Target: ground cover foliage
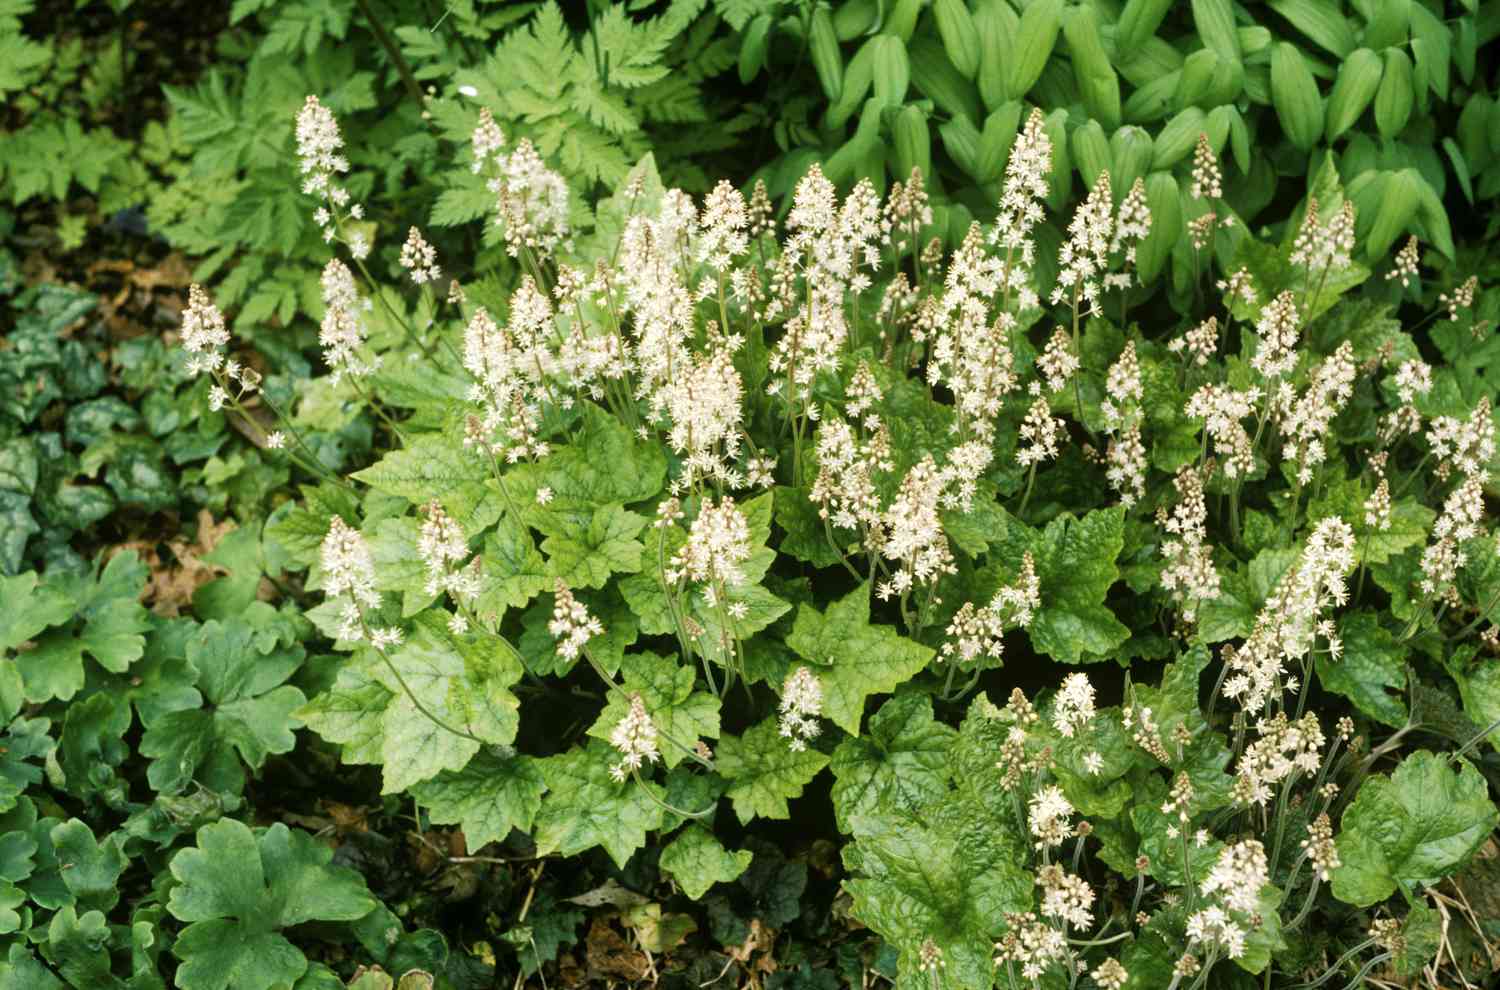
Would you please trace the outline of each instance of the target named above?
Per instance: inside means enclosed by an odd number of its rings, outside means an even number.
[[[1495,792],[1500,742],[1500,537],[1488,513],[1495,473],[1493,240],[1478,209],[1494,199],[1493,10],[1459,3],[706,2],[553,4],[248,3],[169,42],[136,4],[1,7],[0,303],[0,988],[337,988],[647,985],[1153,988],[1484,985],[1500,967]]]

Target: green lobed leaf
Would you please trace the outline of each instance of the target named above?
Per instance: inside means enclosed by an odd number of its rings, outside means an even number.
[[[947,792],[947,771],[950,747],[958,732],[934,719],[930,696],[910,692],[890,699],[871,717],[865,736],[846,738],[835,750],[829,763],[835,779],[832,795],[840,831],[852,832],[854,822],[873,815],[912,811]]]
[[[787,801],[800,796],[804,788],[829,762],[828,756],[814,750],[793,751],[790,740],[780,735],[776,718],[771,717],[753,726],[740,736],[725,735],[718,745],[717,762],[719,773],[730,782],[727,793],[741,822],[748,823],[752,818],[786,819],[791,817]]]
[[[1374,612],[1364,611],[1343,616],[1338,627],[1343,648],[1342,655],[1336,660],[1322,653],[1317,657],[1316,666],[1319,682],[1324,688],[1348,698],[1360,712],[1388,726],[1398,728],[1406,723],[1408,712],[1403,696],[1407,683],[1407,650],[1394,634],[1380,625],[1378,616]]]
[[[814,666],[823,686],[825,715],[850,734],[858,736],[866,699],[873,694],[891,692],[927,666],[935,653],[932,649],[902,636],[889,626],[869,624],[870,584],[866,582],[821,612],[809,605],[800,605],[787,645]]]
[[[301,725],[292,713],[307,701],[301,690],[284,682],[303,664],[303,648],[260,650],[255,629],[241,621],[204,623],[187,645],[187,660],[198,672],[197,686],[207,703],[205,707],[166,712],[146,727],[139,751],[151,759],[147,775],[156,791],[176,795],[195,781],[216,791],[239,792],[245,782],[242,762],[257,771],[269,755],[290,752],[295,744],[294,729]]]
[[[750,850],[727,851],[710,830],[700,825],[693,825],[680,834],[662,850],[659,865],[678,885],[691,900],[699,901],[714,884],[730,882],[740,876],[750,865],[753,854]]]
[[[646,843],[646,833],[662,826],[663,808],[630,777],[618,783],[609,772],[618,754],[605,744],[597,741],[538,762],[548,789],[536,818],[535,835],[538,856],[556,853],[568,857],[597,846],[603,847],[618,866],[623,869],[632,854]],[[646,780],[643,787],[650,787],[660,800],[660,786]]]
[[[294,831],[279,823],[257,833],[238,821],[227,819],[199,828],[196,845],[174,855],[169,868],[179,884],[172,889],[167,906],[173,917],[187,923],[171,950],[180,961],[176,983],[185,990],[270,990],[278,984],[295,982],[308,967],[302,952],[278,932],[283,928],[309,921],[353,921],[377,906],[358,874],[348,868],[331,866],[332,851],[303,831]]]
[[[1488,795],[1488,787],[1482,775],[1465,760],[1456,773],[1444,757],[1422,749],[1405,757],[1390,776],[1378,774],[1367,779],[1342,817],[1337,843],[1341,864],[1333,874],[1333,892],[1340,900],[1358,907],[1374,905],[1399,890],[1411,893],[1454,872],[1483,844],[1500,819]]]
[[[458,772],[447,771],[411,787],[410,793],[426,809],[433,823],[461,826],[470,852],[476,852],[486,844],[504,840],[512,830],[529,831],[540,808],[546,785],[537,761],[522,755],[501,757],[483,751]]]
[[[605,708],[588,732],[588,736],[607,741],[615,726],[626,716],[630,703],[628,697],[639,693],[662,739],[658,742],[662,761],[669,770],[688,758],[688,753],[702,738],[717,739],[720,731],[720,698],[706,692],[695,692],[696,672],[692,667],[681,664],[676,657],[644,652],[627,654],[620,661],[624,680],[621,690],[611,692]]]

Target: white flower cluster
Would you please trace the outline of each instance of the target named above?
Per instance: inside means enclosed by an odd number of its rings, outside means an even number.
[[[1237,699],[1248,713],[1259,713],[1272,699],[1278,699],[1282,690],[1296,690],[1296,678],[1285,678],[1287,665],[1301,662],[1320,637],[1327,641],[1330,654],[1336,658],[1341,650],[1334,623],[1322,617],[1329,607],[1343,605],[1347,599],[1345,578],[1355,564],[1355,539],[1352,528],[1338,516],[1329,516],[1316,525],[1296,563],[1283,575],[1258,615],[1250,636],[1239,648],[1224,650],[1231,674],[1224,680],[1222,691],[1226,698]]]
[[[871,532],[881,524],[882,510],[876,479],[894,469],[889,433],[877,417],[873,431],[866,438],[845,420],[835,418],[824,421],[819,427],[817,449],[818,472],[810,492],[810,500],[819,507],[819,515],[839,528]]]
[[[435,282],[441,278],[441,269],[436,262],[436,249],[425,240],[418,228],[413,226],[409,230],[407,238],[402,247],[398,259],[401,267],[408,271],[413,284],[420,285],[430,282]]]
[[[1294,466],[1299,484],[1306,484],[1312,480],[1314,467],[1324,461],[1326,454],[1324,440],[1335,417],[1352,396],[1356,370],[1352,342],[1345,340],[1339,348],[1313,371],[1307,390],[1298,398],[1288,383],[1277,396],[1281,409],[1281,430],[1284,437],[1283,458]]]
[[[1204,321],[1189,329],[1180,337],[1173,338],[1166,346],[1171,353],[1185,353],[1197,367],[1205,367],[1218,349],[1219,324],[1216,316],[1210,316]]]
[[[1066,677],[1053,701],[1052,724],[1062,737],[1072,739],[1077,731],[1086,727],[1096,717],[1095,690],[1087,675],[1081,672],[1073,672]]]
[[[323,348],[324,360],[331,370],[331,379],[335,384],[344,377],[358,378],[369,374],[378,364],[378,358],[367,359],[363,354],[368,334],[364,316],[371,307],[370,301],[360,296],[351,270],[336,258],[325,265],[320,281],[324,313],[320,326],[320,343]]]
[[[705,584],[704,594],[708,604],[713,605],[724,589],[743,584],[745,579],[741,566],[751,555],[749,524],[744,514],[730,497],[719,499],[705,498],[690,528],[686,541],[673,557],[665,573],[666,581],[674,583],[684,580]]]
[[[472,603],[479,595],[481,588],[478,558],[474,558],[471,566],[464,566],[469,559],[468,542],[461,527],[443,508],[439,500],[431,499],[423,509],[425,518],[419,531],[417,552],[426,572],[425,593],[434,596],[444,592],[460,603]],[[461,612],[450,618],[450,628],[458,635],[467,630],[469,624]]]
[[[1324,224],[1320,224],[1317,198],[1309,198],[1307,209],[1290,257],[1292,264],[1302,266],[1310,272],[1322,274],[1326,270],[1336,270],[1348,267],[1355,244],[1355,209],[1351,201],[1345,200],[1338,211]]]
[[[621,782],[645,763],[654,763],[660,756],[657,746],[657,730],[640,694],[636,692],[630,696],[629,709],[611,732],[609,742],[621,755],[621,760],[610,767],[610,774],[617,782]]]
[[[779,734],[789,740],[790,751],[799,752],[806,750],[808,742],[820,734],[821,727],[818,721],[822,714],[823,696],[821,684],[816,675],[807,667],[799,666],[785,679],[780,706]]]
[[[902,481],[896,495],[881,517],[878,547],[884,557],[897,563],[891,577],[877,586],[877,594],[882,600],[907,594],[915,585],[932,584],[942,575],[956,572],[955,562],[938,513],[951,479],[950,473],[938,468],[931,455],[927,455],[910,469]]]
[[[1031,552],[1023,553],[1021,569],[1015,581],[999,590],[986,607],[976,608],[972,602],[966,602],[958,611],[947,627],[947,636],[938,656],[961,663],[969,663],[982,656],[999,660],[1003,651],[1003,634],[1008,628],[1028,626],[1036,609],[1040,607],[1040,586]]]
[[[1098,301],[1102,289],[1101,278],[1108,269],[1114,233],[1114,211],[1109,171],[1102,171],[1089,194],[1077,209],[1068,229],[1069,236],[1060,249],[1058,258],[1059,272],[1050,300],[1054,305],[1067,302],[1077,311],[1090,314],[1098,314]]]
[[[1141,407],[1144,397],[1144,391],[1135,343],[1132,339],[1109,369],[1106,379],[1106,399],[1100,405],[1110,439],[1105,456],[1106,478],[1114,489],[1120,493],[1122,502],[1127,507],[1133,506],[1145,493],[1145,480],[1148,467],[1147,456],[1140,428],[1144,417]]]
[[[180,332],[181,345],[187,356],[184,365],[186,372],[193,377],[206,372],[218,379],[209,389],[209,407],[216,412],[232,401],[239,401],[258,391],[261,380],[260,373],[224,355],[221,349],[227,347],[230,339],[223,315],[203,288],[194,283],[189,288],[189,306],[183,311]],[[223,382],[235,385],[235,395],[231,397]],[[274,440],[268,439],[268,446],[276,447]]]
[[[380,604],[380,596],[377,590],[373,560],[363,536],[335,514],[321,546],[320,559],[323,575],[323,590],[329,599],[344,599],[338,634],[338,639],[353,642],[368,638],[374,646],[381,649],[398,644],[402,639],[400,629],[368,626],[363,612]]]
[[[334,241],[340,234],[340,211],[347,209],[347,216],[356,220],[363,218],[363,206],[357,203],[351,204],[348,191],[337,178],[349,170],[349,162],[342,153],[343,141],[337,121],[330,110],[321,103],[316,96],[309,95],[298,115],[296,123],[296,136],[301,171],[304,177],[302,190],[304,194],[316,196],[323,202],[314,212],[314,220],[322,230],[325,241]],[[356,232],[348,237],[347,244],[354,258],[362,259],[369,255],[370,246],[364,234]]]
[[[1259,339],[1255,353],[1251,359],[1251,366],[1268,380],[1285,377],[1295,368],[1298,356],[1297,349],[1301,318],[1297,308],[1294,294],[1288,290],[1281,293],[1262,309],[1255,328]]]
[[[480,147],[489,148],[493,135],[481,135],[477,129],[473,140],[476,165],[493,156],[495,163],[495,175],[489,180],[488,189],[496,195],[498,224],[502,227],[508,253],[513,257],[520,257],[524,251],[544,259],[569,242],[571,236],[569,190],[562,176],[548,167],[530,141],[523,138],[509,154],[488,151],[481,158]]]
[[[1256,722],[1257,739],[1247,746],[1236,766],[1235,799],[1243,804],[1266,804],[1274,794],[1274,787],[1297,774],[1317,773],[1325,741],[1317,716],[1309,712],[1296,721],[1290,721],[1284,712],[1278,712],[1269,719],[1262,718]]]
[[[586,606],[575,597],[566,583],[559,579],[555,585],[555,600],[552,620],[548,623],[548,630],[557,642],[557,654],[568,660],[576,659],[584,649],[588,641],[603,634],[605,630],[601,622],[590,614]]]
[[[1184,407],[1185,415],[1204,422],[1204,431],[1213,442],[1215,452],[1222,459],[1224,474],[1231,479],[1248,474],[1254,469],[1253,440],[1240,421],[1254,413],[1260,393],[1258,389],[1235,390],[1220,384],[1210,383],[1202,386],[1193,393]]]
[[[1190,915],[1185,932],[1192,941],[1220,949],[1228,958],[1237,959],[1244,955],[1249,922],[1237,920],[1230,912],[1253,916],[1258,911],[1261,890],[1270,882],[1267,859],[1262,843],[1251,838],[1225,847],[1201,888],[1202,893],[1218,901]]]
[[[1020,965],[1022,975],[1035,984],[1049,967],[1063,960],[1068,951],[1065,932],[1038,919],[1034,913],[1006,913],[1007,931],[995,945],[995,965]]]

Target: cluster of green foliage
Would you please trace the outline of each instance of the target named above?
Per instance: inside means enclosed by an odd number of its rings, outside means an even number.
[[[1138,269],[1147,286],[1169,271],[1179,300],[1194,271],[1190,252],[1178,250],[1184,225],[1207,207],[1191,200],[1186,177],[1199,132],[1231,163],[1221,204],[1247,224],[1284,221],[1295,201],[1278,194],[1287,178],[1308,177],[1331,149],[1358,205],[1365,258],[1378,260],[1408,231],[1452,257],[1448,201],[1474,205],[1493,201],[1500,189],[1493,138],[1497,111],[1487,49],[1500,33],[1500,16],[1486,5],[1415,0],[1366,0],[1349,4],[1304,0],[1240,6],[1228,0],[1085,0],[840,0],[831,4],[761,0],[718,4],[741,35],[740,78],[772,75],[766,98],[775,109],[779,160],[761,165],[773,193],[784,195],[812,160],[823,160],[839,182],[867,176],[881,186],[920,167],[951,214],[937,225],[956,243],[972,216],[992,216],[1006,157],[1029,106],[1042,107],[1059,159],[1049,205],[1062,211],[1107,168],[1122,191],[1137,177],[1146,178],[1159,233]]]
[[[1457,218],[1500,194],[1499,111],[1485,59],[1500,25],[1494,9],[1406,0],[1063,4],[1052,0],[680,0],[590,5],[238,0],[203,77],[166,87],[169,119],[113,129],[130,56],[117,37],[42,36],[25,0],[0,7],[0,198],[19,214],[55,199],[61,246],[84,244],[87,220],[143,203],[153,232],[190,257],[232,319],[231,357],[259,373],[258,391],[218,408],[212,377],[187,374],[174,337],[112,335],[93,292],[23,279],[13,213],[0,218],[0,435],[0,989],[461,990],[563,975],[617,925],[668,986],[703,985],[737,965],[777,988],[864,985],[876,974],[903,988],[1104,986],[1117,959],[1132,990],[1448,978],[1487,979],[1477,950],[1500,933],[1493,858],[1500,746],[1500,593],[1494,526],[1462,530],[1456,577],[1427,589],[1428,552],[1452,532],[1465,472],[1494,487],[1499,305],[1487,231]],[[933,213],[876,244],[871,286],[837,285],[848,336],[802,388],[781,363],[815,266],[776,270],[799,246],[758,233],[735,261],[745,284],[714,268],[669,191],[762,179],[784,216],[814,163],[843,190],[924,176]],[[557,353],[575,339],[646,346],[621,261],[664,258],[684,289],[683,362],[708,364],[729,331],[743,448],[776,461],[762,484],[693,475],[672,418],[646,391],[579,379]],[[1285,714],[1352,719],[1357,735],[1258,807],[1236,797],[1237,770],[1259,727],[1220,690],[1230,658],[1285,600],[1319,524],[1337,516],[1353,533],[1347,592],[1291,667]],[[1017,380],[976,431],[921,306],[939,306],[962,263],[919,247],[963,244],[971,220],[994,217],[1007,163],[1034,107],[1052,144],[1048,194],[1026,277],[1041,306],[995,295],[993,334]],[[871,498],[890,512],[925,457],[946,470],[977,435],[990,453],[968,500],[945,501],[936,516],[952,565],[908,592],[882,593],[897,566],[868,531],[819,516],[823,431],[841,420],[889,430],[891,463],[872,478]],[[481,305],[505,327],[524,277],[556,290],[574,271],[612,274],[550,316],[530,403],[546,454],[480,457],[465,334]],[[568,186],[571,235],[555,252],[516,248],[469,140],[484,107],[514,145],[527,138]],[[1139,177],[1153,225],[1095,313],[1053,290],[1077,203],[1109,173],[1115,209]],[[1056,864],[1094,885],[1093,925],[1074,928],[1076,980],[1054,961],[1032,982],[994,958]],[[324,240],[298,166],[293,124],[310,92],[340,117],[358,216]],[[1242,953],[1207,952],[1188,921],[1221,854],[1250,837],[1271,855]],[[350,384],[318,350],[325,266],[357,233],[375,246],[358,267],[370,376]],[[1185,470],[1206,485],[1204,528],[1219,593],[1186,604],[1162,582]],[[378,593],[359,624],[401,630],[399,644],[351,638],[322,547],[336,523],[360,534]],[[746,524],[734,578],[711,588],[669,572],[716,501]],[[1004,654],[957,660],[953,620],[1032,574],[1033,614],[1004,628]],[[1203,388],[1253,391],[1251,467],[1226,475],[1228,448],[1185,408]],[[1358,367],[1312,462],[1296,454],[1288,418],[1340,354]],[[435,506],[458,526],[479,586],[470,599],[437,590],[418,549]],[[1326,221],[1353,204],[1359,249],[1315,266],[1293,260],[1312,201]],[[1287,371],[1263,374],[1264,305],[1284,293],[1296,303],[1298,343]],[[402,285],[401,240],[420,224],[460,291]],[[1053,786],[1092,830],[1040,851],[1029,803]],[[308,809],[327,790],[369,807],[371,827],[315,837]],[[1440,436],[1388,431],[1389,415],[1476,431],[1479,466],[1456,470]],[[783,724],[796,672],[816,681],[820,734],[794,747]],[[1123,501],[1109,471],[1122,415],[1139,431],[1142,489]],[[639,703],[658,738],[657,758],[620,775],[619,729]],[[568,592],[603,626],[580,653],[560,649],[553,621]],[[1084,668],[1098,691],[1093,718],[1064,732],[1062,677]],[[1339,864],[1315,878],[1298,843],[1328,811]],[[1221,199],[1190,192],[1199,140],[1225,161]],[[1196,364],[1175,342],[1212,316],[1217,353]],[[1061,450],[1026,466],[1039,398]],[[1408,232],[1424,244],[1417,278],[1384,277]],[[450,870],[434,898],[402,842]],[[1409,361],[1428,362],[1431,384],[1408,397],[1393,376]],[[1045,386],[1049,348],[1079,362],[1065,388]],[[1122,414],[1115,393],[1128,350],[1142,390]],[[1211,209],[1230,222],[1195,250],[1187,226]],[[1439,916],[1445,888],[1473,902],[1472,923]],[[783,279],[793,288],[779,317],[752,300]],[[1239,271],[1255,286],[1254,303],[1215,284]],[[639,254],[650,223],[681,237]],[[1141,742],[1144,709],[1166,750]],[[1173,981],[1184,951],[1207,965]]]

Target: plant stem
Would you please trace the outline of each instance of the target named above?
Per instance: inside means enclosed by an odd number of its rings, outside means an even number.
[[[409,65],[383,24],[374,14],[367,0],[354,0],[369,24],[379,43],[391,59],[409,94],[421,108],[425,102],[424,95]]]

